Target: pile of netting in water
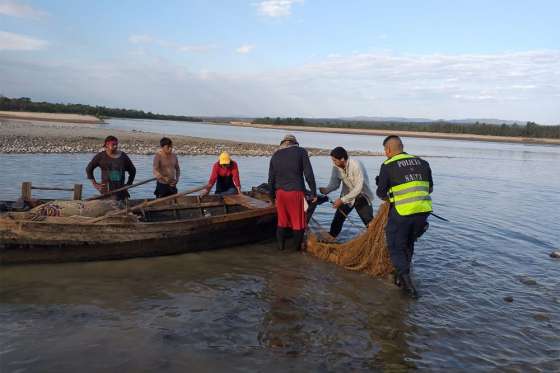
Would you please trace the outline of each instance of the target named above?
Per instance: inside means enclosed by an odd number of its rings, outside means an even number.
[[[389,203],[382,203],[379,208],[376,215],[369,225],[367,229],[354,239],[344,243],[330,243],[321,241],[321,235],[310,234],[307,244],[307,251],[317,257],[344,267],[349,270],[358,271],[362,271],[374,276],[383,277],[391,273],[394,269],[390,260],[389,254],[385,239],[385,227],[388,217],[389,207]]]

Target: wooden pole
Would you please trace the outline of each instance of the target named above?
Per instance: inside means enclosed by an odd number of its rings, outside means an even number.
[[[23,182],[22,185],[22,190],[21,197],[23,201],[30,201],[32,197],[32,183],[30,182]]]
[[[74,190],[74,188],[68,188],[50,187],[40,187],[32,186],[31,189],[40,190],[60,191],[69,191],[73,192]]]
[[[141,185],[145,184],[152,181],[156,180],[156,178],[155,177],[140,182],[122,187],[109,192],[104,194],[88,198],[84,201],[90,201],[100,199],[102,199],[119,192]]]
[[[82,184],[74,184],[73,195],[73,200],[81,200],[82,198],[82,188],[83,188]]]
[[[205,188],[207,184],[194,188],[155,200],[143,202],[142,204],[133,207],[129,209],[122,209],[110,212],[103,216],[94,219],[89,221],[89,223],[95,223],[120,214],[127,211],[131,212],[139,210],[165,202],[172,200],[185,195],[199,191]]]

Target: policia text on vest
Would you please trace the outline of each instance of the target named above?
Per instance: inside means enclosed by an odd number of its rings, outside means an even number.
[[[416,157],[405,153],[401,153],[385,161],[384,164],[389,175],[389,185],[388,192],[389,200],[400,215],[404,216],[419,213],[426,213],[432,211],[432,206],[430,192],[433,187],[430,167],[427,162]],[[380,174],[380,181],[382,179]]]

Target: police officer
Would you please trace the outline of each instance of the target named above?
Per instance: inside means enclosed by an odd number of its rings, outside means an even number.
[[[391,261],[396,269],[395,282],[398,286],[402,286],[406,293],[416,299],[418,295],[410,277],[410,267],[416,239],[422,235],[428,226],[427,219],[429,214],[432,210],[432,206],[430,194],[433,190],[433,184],[430,166],[426,161],[403,151],[403,143],[398,136],[392,135],[385,138],[383,142],[385,153],[388,159],[381,166],[379,175],[376,179],[377,187],[376,193],[380,199],[388,200],[391,204],[388,221],[385,229],[386,239],[390,254]]]

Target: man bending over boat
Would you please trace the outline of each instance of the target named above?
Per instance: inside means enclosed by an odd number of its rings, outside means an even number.
[[[136,172],[136,169],[128,156],[123,152],[118,150],[118,139],[113,136],[108,136],[104,141],[104,146],[105,150],[98,153],[94,157],[89,163],[86,168],[87,177],[91,182],[94,188],[102,194],[108,193],[114,190],[121,188],[125,185],[125,172],[129,173],[126,185],[133,184]],[[110,197],[120,201],[130,198],[129,192],[125,190],[114,194]],[[98,166],[101,170],[101,183],[97,182],[94,176],[94,171]]]
[[[213,165],[210,177],[206,187],[201,193],[201,195],[205,195],[209,193],[215,183],[216,185],[215,194],[220,195],[229,195],[241,193],[241,189],[239,173],[237,162],[233,161],[228,152],[222,152],[219,157],[219,160]]]
[[[178,192],[176,187],[180,174],[180,169],[178,160],[176,156],[173,152],[173,145],[171,139],[164,137],[160,140],[161,149],[155,154],[153,161],[153,174],[157,181],[156,188],[154,192],[156,198],[160,198],[175,194]]]
[[[305,191],[304,176],[309,187],[312,203],[317,202],[315,178],[307,151],[300,147],[294,135],[286,135],[280,143],[280,148],[273,155],[270,161],[268,182],[271,190],[271,197],[275,202],[278,217],[277,230],[277,238],[280,251],[284,250],[287,236],[291,229],[293,233],[296,250],[300,250],[307,224],[304,208]]]

